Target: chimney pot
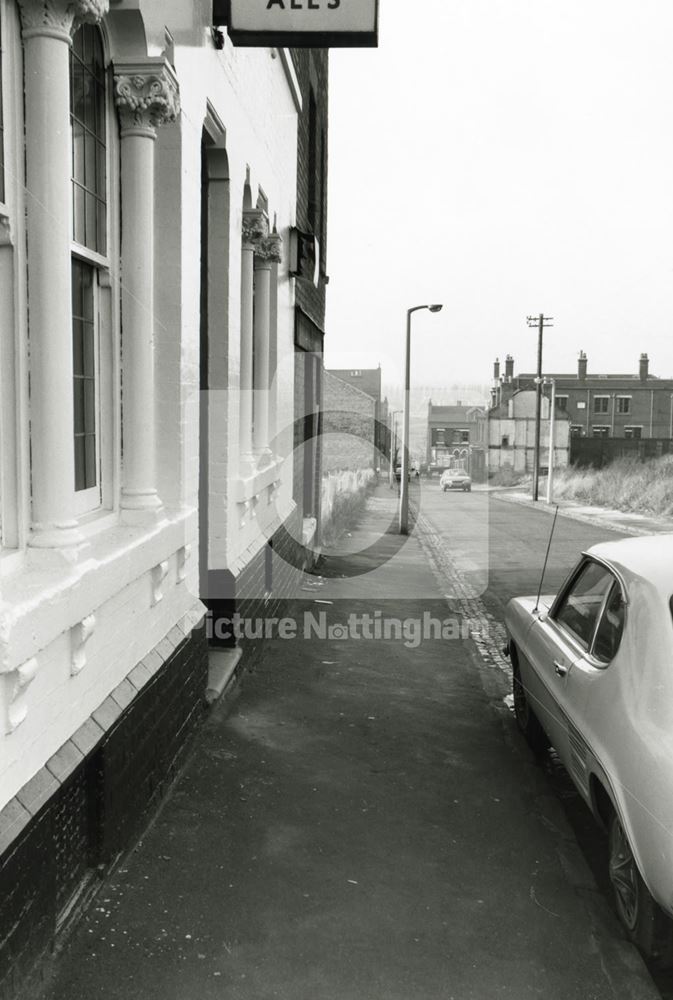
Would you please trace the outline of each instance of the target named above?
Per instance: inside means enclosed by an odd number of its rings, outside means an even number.
[[[506,355],[505,368],[505,377],[510,380],[513,376],[514,368],[514,360],[511,354]]]
[[[498,381],[500,374],[500,365],[499,358],[496,358],[494,363],[493,374],[494,381]]]
[[[640,357],[639,366],[639,376],[642,381],[646,381],[649,375],[649,359],[647,353],[641,353]]]
[[[581,379],[585,379],[587,375],[587,358],[586,354],[583,350],[579,352],[578,363],[578,377]]]

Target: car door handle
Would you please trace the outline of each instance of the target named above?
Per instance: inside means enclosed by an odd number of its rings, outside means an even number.
[[[556,674],[560,677],[565,677],[568,673],[568,667],[564,664],[555,660],[553,663]]]

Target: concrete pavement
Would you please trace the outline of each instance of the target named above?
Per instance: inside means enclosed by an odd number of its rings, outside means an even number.
[[[107,998],[182,1000],[486,1000],[497,997],[593,1000],[651,1000],[659,996],[588,872],[556,798],[518,735],[504,702],[504,676],[485,667],[470,639],[463,639],[415,535],[401,547],[394,536],[382,536],[380,573],[399,596],[380,600],[367,584],[367,575],[349,576],[349,566],[365,569],[377,523],[383,532],[390,520],[384,491],[343,553],[327,559],[324,585],[287,609],[296,637],[269,639],[261,666],[210,714],[187,766],[160,815],[93,904],[49,970],[44,1000]],[[441,639],[433,625],[415,645],[425,615],[454,637]],[[378,627],[388,638],[355,638]],[[395,623],[405,621],[407,630],[398,638]],[[315,637],[331,624],[332,638]]]

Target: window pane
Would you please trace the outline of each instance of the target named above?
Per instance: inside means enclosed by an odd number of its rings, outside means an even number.
[[[86,465],[85,478],[86,488],[94,487],[97,483],[96,454],[96,439],[94,434],[87,434],[85,438],[85,457]]]
[[[588,562],[575,580],[566,594],[555,616],[557,621],[561,624],[588,650],[591,644],[596,624],[605,596],[612,585],[614,578],[606,569],[594,562]]]
[[[596,633],[593,653],[599,659],[607,663],[613,659],[618,650],[624,625],[625,609],[623,598],[619,585],[615,582]]]
[[[97,419],[97,403],[94,304],[94,270],[92,266],[74,259],[72,265],[73,380],[75,483],[75,491],[91,488],[97,484],[96,451]]]
[[[79,491],[86,488],[85,468],[85,440],[82,435],[81,437],[75,437],[75,490]]]
[[[106,215],[105,211],[106,189],[106,82],[103,64],[103,53],[99,28],[84,24],[76,32],[71,53],[71,117],[73,141],[72,169],[74,217],[73,222],[73,234],[75,241],[101,254],[106,252]]]
[[[84,190],[78,185],[73,183],[73,239],[77,242],[85,246],[85,223],[84,200]]]

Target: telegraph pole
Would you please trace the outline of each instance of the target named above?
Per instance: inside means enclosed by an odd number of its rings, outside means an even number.
[[[532,495],[533,502],[538,500],[539,486],[540,451],[541,419],[542,384],[542,353],[543,333],[544,329],[553,326],[553,317],[546,317],[541,312],[538,317],[528,316],[527,323],[529,327],[538,327],[537,375],[535,380],[536,386],[535,437],[534,454],[533,488]]]

